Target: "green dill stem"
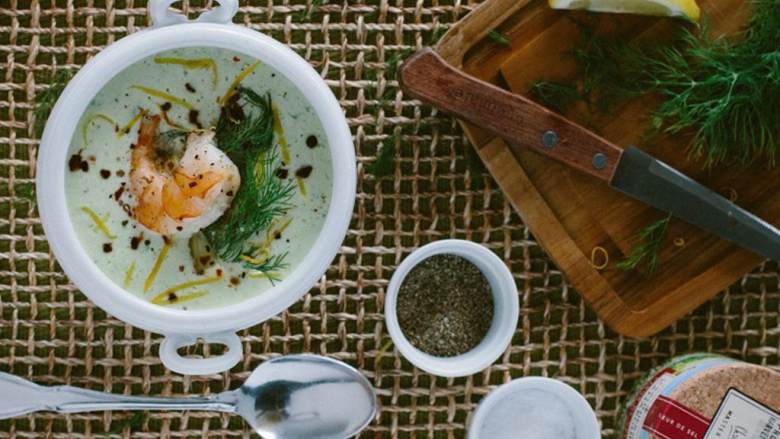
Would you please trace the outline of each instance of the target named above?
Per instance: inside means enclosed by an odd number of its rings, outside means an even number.
[[[671,220],[671,214],[666,217],[650,224],[641,230],[635,237],[638,242],[629,255],[623,260],[616,265],[620,270],[629,270],[638,269],[644,262],[645,274],[649,276],[653,274],[658,264],[660,251],[667,234],[669,224]]]
[[[488,35],[489,38],[496,43],[504,47],[509,47],[511,44],[508,38],[501,33],[495,30],[492,30]]]
[[[35,118],[35,131],[38,136],[41,135],[48,117],[60,95],[64,90],[67,84],[74,75],[70,70],[63,69],[59,69],[49,75],[50,86],[37,94],[36,94],[34,114]]]
[[[377,153],[377,156],[374,162],[367,167],[368,172],[374,175],[378,179],[393,175],[395,170],[396,156],[396,141],[398,134],[394,133],[383,142]]]

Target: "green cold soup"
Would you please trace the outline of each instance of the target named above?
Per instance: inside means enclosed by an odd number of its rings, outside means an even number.
[[[227,306],[262,294],[290,273],[310,251],[321,230],[329,207],[332,187],[332,163],[325,132],[313,108],[293,83],[273,68],[245,54],[217,48],[184,48],[167,51],[136,62],[109,81],[90,102],[70,143],[65,183],[69,217],[84,249],[99,268],[117,285],[141,298],[161,306],[192,310]]]

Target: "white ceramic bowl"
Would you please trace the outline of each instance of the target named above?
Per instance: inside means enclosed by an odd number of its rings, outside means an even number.
[[[166,335],[159,352],[162,361],[170,369],[183,374],[209,374],[229,369],[241,359],[243,350],[235,331],[261,322],[286,309],[308,291],[323,274],[339,249],[347,230],[354,202],[356,186],[356,164],[351,134],[339,103],[319,75],[308,63],[289,48],[269,37],[230,22],[238,7],[236,0],[219,0],[220,7],[202,14],[194,23],[180,15],[171,13],[167,8],[176,0],[153,0],[150,6],[153,27],[126,37],[109,46],[86,64],[67,86],[53,110],[45,128],[38,157],[37,184],[38,203],[43,226],[51,247],[60,264],[73,282],[96,304],[118,318],[141,328]],[[240,303],[211,310],[187,311],[169,309],[151,304],[124,290],[109,279],[84,251],[67,214],[65,191],[65,176],[68,146],[80,119],[90,101],[110,79],[135,62],[162,51],[193,46],[222,48],[242,52],[271,66],[291,80],[311,103],[325,130],[332,157],[333,177],[331,204],[321,232],[307,256],[284,280],[267,292]],[[210,343],[225,344],[229,349],[224,355],[207,359],[185,358],[177,354],[177,348],[195,343],[199,337]]]
[[[516,328],[519,314],[519,304],[517,288],[512,274],[501,259],[485,247],[469,241],[459,240],[442,240],[421,247],[408,256],[395,271],[390,281],[385,300],[385,319],[388,331],[396,347],[402,355],[419,368],[435,375],[450,377],[466,376],[483,370],[495,361],[509,346]],[[408,273],[421,261],[437,254],[451,254],[465,258],[478,267],[490,283],[493,297],[494,310],[492,324],[484,339],[472,350],[454,357],[437,357],[424,352],[414,347],[404,335],[397,319],[396,306],[399,289]]]
[[[594,412],[585,398],[570,386],[558,380],[540,377],[527,377],[514,380],[500,386],[488,394],[480,403],[469,423],[468,432],[468,439],[498,439],[482,436],[480,432],[490,412],[507,396],[512,393],[530,390],[541,390],[557,397],[566,405],[572,417],[572,421],[576,434],[576,439],[597,439],[601,437],[599,424]]]

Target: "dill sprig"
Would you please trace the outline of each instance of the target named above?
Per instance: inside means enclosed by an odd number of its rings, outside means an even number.
[[[509,39],[504,35],[498,31],[494,30],[488,33],[488,38],[494,42],[504,47],[509,47],[511,43]]]
[[[290,202],[295,185],[277,178],[274,172],[279,163],[278,145],[273,142],[273,112],[270,94],[262,96],[249,89],[239,88],[236,94],[223,108],[216,129],[216,138],[219,146],[238,167],[241,178],[241,184],[230,207],[220,219],[206,228],[204,233],[219,259],[230,262],[242,261],[241,255],[252,257],[252,241],[259,233],[268,229],[276,218],[285,215],[291,206]],[[258,263],[245,262],[245,267],[266,273],[284,267],[284,255],[279,255]]]
[[[35,107],[34,111],[35,121],[35,133],[40,136],[50,113],[59,97],[64,90],[67,84],[74,75],[72,71],[65,69],[59,69],[49,74],[49,80],[50,86],[42,91],[36,94],[35,99]]]
[[[641,230],[635,237],[637,244],[626,258],[617,264],[617,267],[622,270],[627,270],[638,269],[644,262],[645,274],[649,276],[654,272],[658,264],[661,247],[666,237],[669,223],[671,219],[671,215],[660,220],[653,222]]]
[[[368,166],[366,169],[378,179],[388,176],[391,176],[395,170],[396,156],[396,147],[395,147],[397,135],[394,133],[387,138],[382,144],[379,149],[375,161]]]
[[[765,0],[756,2],[756,10],[742,39],[711,38],[705,30],[698,34],[685,30],[680,47],[660,49],[659,54],[642,58],[648,88],[665,98],[652,115],[652,129],[670,134],[693,132],[690,150],[694,157],[703,159],[706,166],[732,161],[746,166],[760,159],[774,165],[780,151],[780,0]]]

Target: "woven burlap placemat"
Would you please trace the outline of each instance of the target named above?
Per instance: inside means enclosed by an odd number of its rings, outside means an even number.
[[[693,351],[717,352],[777,368],[780,352],[780,297],[776,265],[768,263],[657,337],[639,340],[621,337],[606,328],[580,299],[519,220],[495,184],[473,160],[468,145],[454,121],[401,95],[392,74],[398,55],[430,42],[477,4],[461,0],[301,1],[285,0],[244,0],[236,21],[281,40],[307,59],[327,80],[345,110],[354,135],[359,164],[358,195],[350,229],[339,255],[315,288],[287,312],[241,333],[246,353],[243,362],[228,373],[205,377],[185,377],[167,371],[156,357],[161,337],[129,326],[97,309],[69,282],[50,253],[33,200],[33,181],[40,123],[34,112],[36,97],[47,89],[53,70],[75,70],[112,41],[146,26],[146,6],[143,0],[0,0],[0,357],[0,369],[47,385],[64,384],[128,394],[173,395],[214,392],[237,387],[253,368],[266,359],[287,353],[312,352],[343,360],[361,369],[377,388],[382,410],[362,437],[464,437],[468,418],[481,398],[494,387],[513,378],[532,375],[556,377],[583,393],[599,415],[605,437],[614,436],[620,405],[635,379],[669,357]],[[393,350],[383,324],[383,300],[388,280],[401,260],[419,245],[450,237],[474,240],[497,252],[514,271],[520,291],[521,317],[512,346],[493,366],[472,377],[456,379],[436,378],[416,370]],[[251,437],[240,418],[210,413],[151,413],[99,412],[65,416],[44,413],[0,422],[0,438],[77,437]],[[397,158],[390,176],[380,180],[368,171],[382,143],[396,149]],[[180,6],[195,15],[206,3],[186,0]]]

